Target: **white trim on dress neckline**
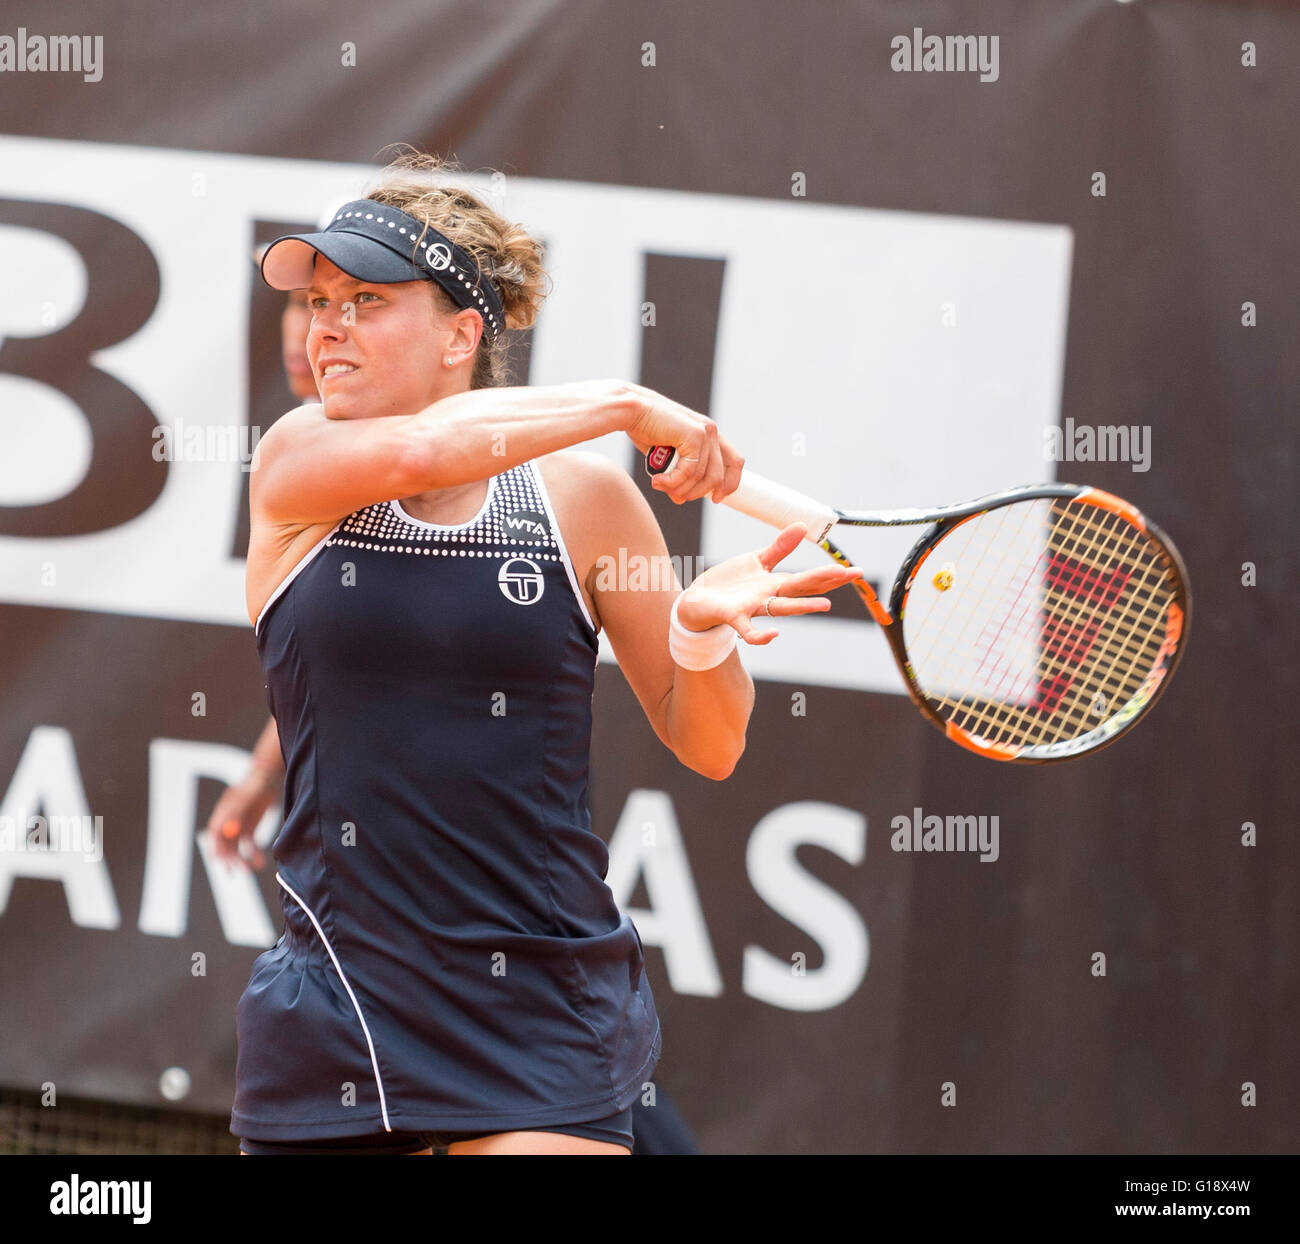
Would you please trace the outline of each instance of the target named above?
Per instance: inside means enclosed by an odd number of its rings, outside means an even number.
[[[463,523],[455,524],[439,524],[420,519],[408,513],[397,499],[389,500],[390,511],[399,519],[418,527],[441,531],[454,531],[463,530],[480,521],[489,510],[497,490],[497,481],[499,476],[490,476],[484,500],[478,512],[470,519]]]

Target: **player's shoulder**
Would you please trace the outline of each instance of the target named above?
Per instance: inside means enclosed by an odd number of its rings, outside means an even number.
[[[588,450],[565,449],[534,459],[565,536],[583,574],[609,546],[639,541],[655,522],[648,503],[627,470],[608,456]]]
[[[257,448],[268,454],[273,454],[295,440],[303,431],[326,422],[322,404],[309,403],[287,412],[275,420],[258,438]]]
[[[535,458],[535,464],[542,474],[548,492],[558,488],[578,497],[610,501],[619,496],[637,492],[635,484],[625,468],[607,456],[593,451],[569,448]]]
[[[275,420],[267,430],[266,436],[279,429],[281,433],[319,424],[326,422],[323,405],[318,402],[304,404],[285,413]]]

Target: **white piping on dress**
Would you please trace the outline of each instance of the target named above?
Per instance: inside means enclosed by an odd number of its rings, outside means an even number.
[[[578,583],[573,566],[542,476],[542,472],[534,460],[529,460],[528,464],[549,519],[553,535],[560,550],[563,564],[570,584],[584,617],[592,631],[593,636],[597,636],[597,629],[588,611],[585,600]]]
[[[277,870],[274,878],[291,896],[308,916],[320,937],[351,1000],[364,1033],[378,1090],[383,1122],[386,1131],[392,1132],[386,1109],[386,1100],[373,1044],[369,1030],[354,993],[342,970],[341,966],[317,919],[303,901],[285,881]]]
[[[325,545],[347,518],[339,520],[329,532],[309,550],[282,581],[260,611],[255,624],[255,635],[259,634],[261,622],[272,605],[287,589],[292,582]]]

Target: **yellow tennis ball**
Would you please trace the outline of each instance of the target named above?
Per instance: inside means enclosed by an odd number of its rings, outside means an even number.
[[[952,587],[954,580],[955,568],[952,563],[944,563],[934,576],[933,581],[935,588],[944,593]]]

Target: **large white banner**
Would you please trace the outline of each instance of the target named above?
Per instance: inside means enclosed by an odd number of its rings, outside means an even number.
[[[534,329],[530,384],[639,375],[646,253],[725,260],[710,412],[755,470],[847,508],[877,508],[947,502],[1053,476],[1042,450],[1044,429],[1058,423],[1073,240],[1066,226],[943,216],[569,182],[467,176],[462,179],[545,240],[554,289]],[[139,236],[157,261],[161,287],[156,307],[137,332],[91,356],[91,363],[135,393],[161,425],[174,429],[176,447],[162,492],[146,511],[108,530],[57,538],[0,537],[0,601],[246,626],[242,560],[230,557],[246,453],[259,431],[247,428],[247,310],[254,273],[249,256],[254,220],[315,220],[366,189],[373,167],[0,136],[0,197],[94,209]],[[10,507],[47,503],[74,490],[99,452],[83,411],[54,389],[27,376],[0,375],[0,497]],[[66,329],[90,300],[112,302],[118,291],[92,288],[78,252],[55,233],[0,226],[0,336],[37,337]],[[865,615],[784,627],[780,640],[742,653],[753,677],[901,693],[885,644]],[[708,564],[769,542],[772,532],[749,519],[704,501],[702,558]],[[869,578],[888,585],[916,530],[851,535],[843,544]],[[630,441],[618,434],[587,445],[639,470]],[[209,432],[235,451],[186,456],[183,439]],[[806,546],[782,564],[785,571],[815,565],[824,555]],[[151,454],[160,442],[141,436],[116,452]]]

